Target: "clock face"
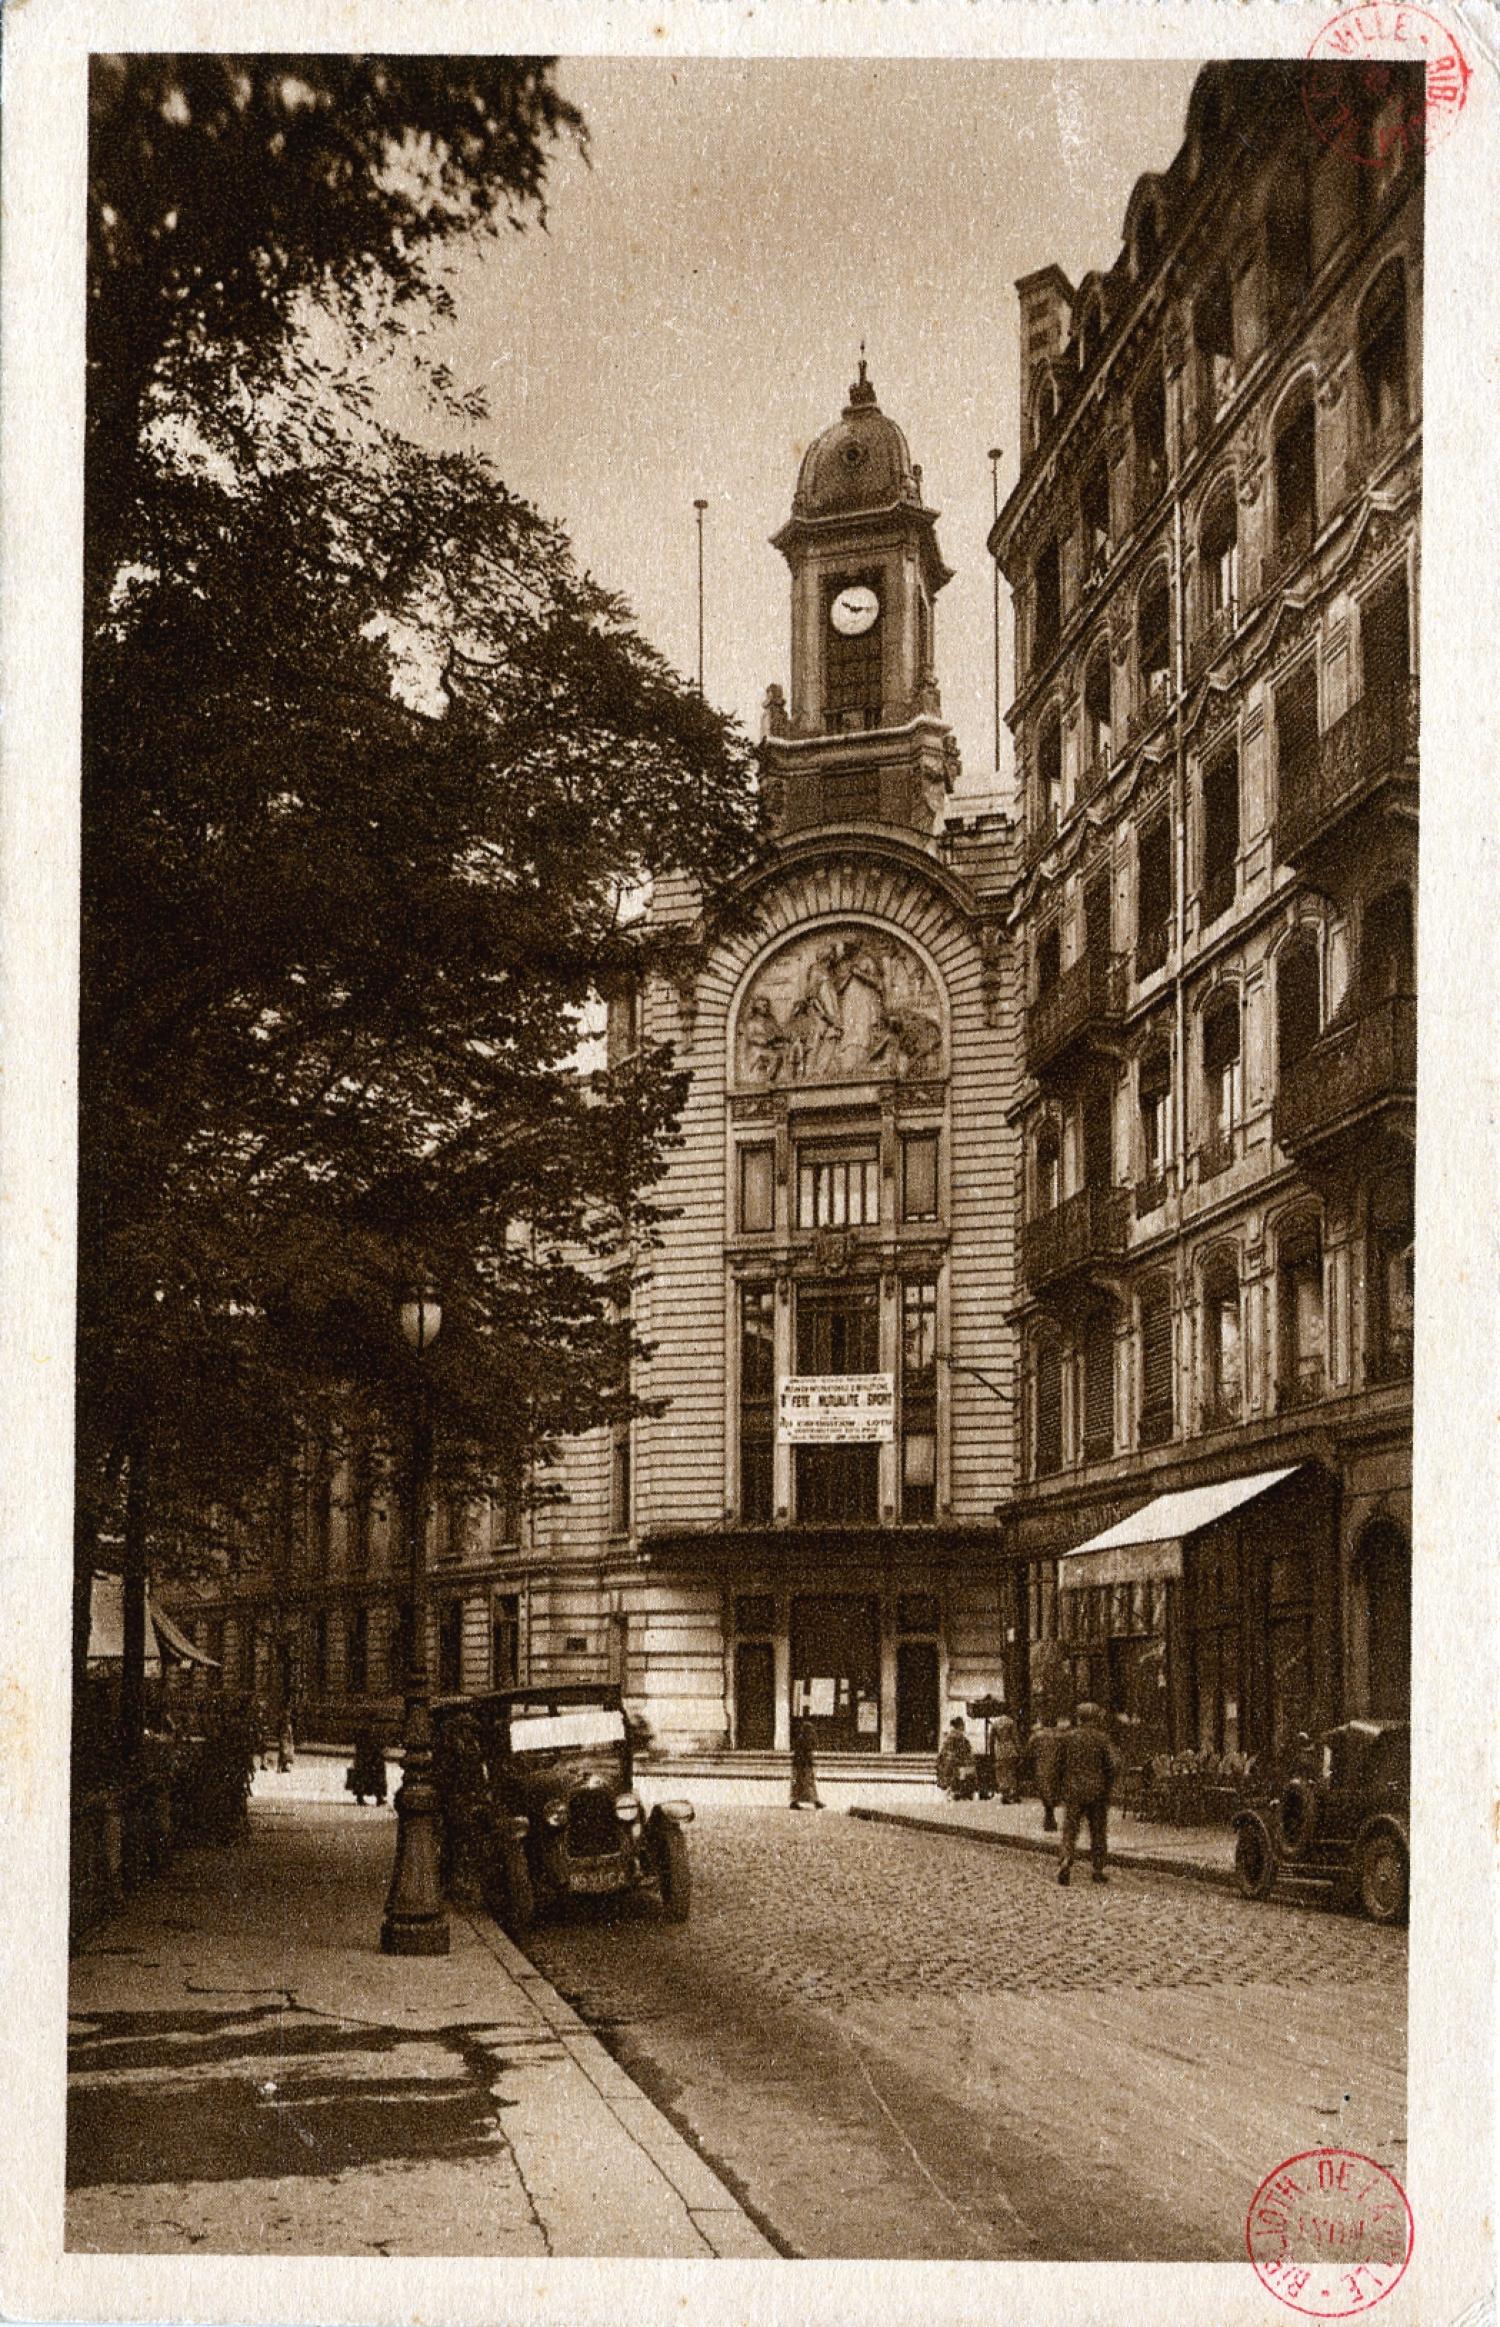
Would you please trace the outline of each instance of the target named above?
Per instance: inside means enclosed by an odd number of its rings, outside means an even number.
[[[833,600],[830,611],[830,619],[834,629],[844,636],[858,636],[868,631],[879,617],[880,603],[875,591],[867,585],[855,584],[842,588]]]

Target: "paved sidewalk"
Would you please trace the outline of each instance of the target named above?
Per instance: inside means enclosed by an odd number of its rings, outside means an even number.
[[[259,1781],[249,1843],[234,1850],[188,1852],[74,1958],[71,1981],[67,2244],[72,2251],[513,2256],[763,2257],[775,2251],[712,2170],[644,2096],[531,1965],[480,1910],[454,1910],[447,1958],[385,1958],[377,1942],[394,1841],[393,1813],[302,1798]]]
[[[1127,1812],[1111,1811],[1108,1843],[1111,1863],[1227,1886],[1233,1883],[1234,1836],[1228,1828],[1182,1829],[1139,1820]],[[897,1807],[855,1805],[850,1816],[908,1827],[946,1830],[1005,1847],[1056,1854],[1059,1836],[1042,1832],[1042,1809],[1035,1799],[1009,1805],[998,1801],[959,1803],[934,1794],[929,1798],[903,1799]],[[1080,1848],[1087,1859],[1086,1829]]]

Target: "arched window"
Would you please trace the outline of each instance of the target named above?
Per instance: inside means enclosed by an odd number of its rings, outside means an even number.
[[[1364,421],[1373,450],[1382,450],[1405,434],[1408,416],[1408,364],[1404,275],[1400,262],[1393,259],[1379,274],[1360,307],[1357,331],[1358,361]]]
[[[1232,990],[1217,997],[1204,1012],[1202,1028],[1204,1083],[1204,1136],[1200,1157],[1200,1179],[1225,1169],[1232,1158],[1234,1129],[1241,1112],[1241,1044],[1239,999]]]
[[[1040,931],[1036,942],[1035,965],[1036,1000],[1042,1000],[1058,985],[1061,972],[1061,934],[1059,922],[1053,921]]]
[[[1152,1040],[1141,1056],[1138,1069],[1138,1088],[1142,1175],[1137,1191],[1137,1212],[1153,1209],[1165,1198],[1167,1173],[1171,1158],[1171,1049],[1165,1035]]]
[[[1110,502],[1108,470],[1104,460],[1094,462],[1085,474],[1080,493],[1080,511],[1084,541],[1084,567],[1086,580],[1091,586],[1101,577],[1108,560],[1110,544]]]
[[[1164,378],[1159,368],[1152,367],[1137,391],[1132,404],[1132,428],[1134,459],[1134,496],[1136,517],[1143,516],[1164,489],[1166,478],[1166,407]]]
[[[1240,1289],[1237,1254],[1223,1249],[1205,1260],[1202,1279],[1202,1407],[1205,1426],[1213,1427],[1240,1420],[1243,1391],[1243,1350]]]
[[[1411,889],[1399,884],[1380,893],[1363,910],[1360,945],[1360,987],[1363,1009],[1370,1010],[1389,1000],[1410,997],[1414,992],[1414,949]]]
[[[1038,400],[1038,418],[1040,427],[1044,429],[1049,426],[1056,416],[1058,408],[1058,396],[1055,381],[1049,376],[1043,381]]]
[[[1321,975],[1318,943],[1311,931],[1304,931],[1287,942],[1277,957],[1276,990],[1277,1070],[1281,1080],[1305,1057],[1321,1033]]]
[[[1306,383],[1285,402],[1276,424],[1274,463],[1276,502],[1276,563],[1282,571],[1301,558],[1311,546],[1316,528],[1316,450],[1314,402],[1310,386]]]
[[[1321,1223],[1316,1213],[1300,1213],[1282,1226],[1277,1238],[1277,1262],[1278,1410],[1289,1410],[1316,1401],[1324,1394],[1326,1353]]]
[[[1202,877],[1200,895],[1201,921],[1205,928],[1234,904],[1240,836],[1240,799],[1238,754],[1232,747],[1210,762],[1202,778]]]
[[[1300,302],[1311,278],[1311,242],[1309,193],[1305,169],[1289,156],[1276,175],[1266,219],[1266,246],[1271,328],[1282,328]]]
[[[1143,587],[1137,606],[1137,663],[1142,709],[1149,709],[1165,701],[1170,676],[1170,595],[1165,569],[1157,569]]]
[[[1062,1353],[1060,1340],[1053,1334],[1038,1339],[1034,1351],[1034,1476],[1041,1477],[1054,1475],[1061,1469],[1063,1456],[1062,1401]]]
[[[1061,1199],[1061,1145],[1056,1127],[1050,1123],[1044,1125],[1038,1134],[1035,1151],[1035,1193],[1034,1216],[1042,1217],[1056,1210]]]
[[[1216,493],[1205,513],[1199,533],[1199,604],[1201,629],[1212,636],[1221,635],[1231,623],[1238,595],[1238,546],[1237,501],[1231,487]]]
[[[1054,828],[1060,820],[1062,809],[1062,744],[1060,715],[1053,709],[1044,718],[1038,737],[1037,758],[1036,810],[1039,830]]]
[[[1113,742],[1110,657],[1107,644],[1102,643],[1091,656],[1086,669],[1083,693],[1085,752],[1088,765],[1097,777],[1105,772],[1111,759]]]
[[[1139,1423],[1139,1442],[1142,1447],[1160,1444],[1171,1438],[1175,1429],[1175,1407],[1172,1318],[1170,1287],[1166,1278],[1154,1278],[1141,1287],[1138,1297],[1141,1373],[1141,1409]]]
[[[1039,662],[1046,659],[1056,646],[1060,628],[1061,584],[1059,545],[1053,537],[1044,545],[1036,561],[1033,580],[1034,602],[1034,659]]]
[[[1221,268],[1212,275],[1195,302],[1193,314],[1194,342],[1198,366],[1198,390],[1200,410],[1207,421],[1212,421],[1232,391],[1234,383],[1234,346],[1232,296],[1228,274]]]
[[[1172,829],[1170,815],[1155,812],[1139,825],[1137,848],[1137,920],[1136,975],[1142,979],[1163,966],[1169,953],[1175,896],[1172,857]]]

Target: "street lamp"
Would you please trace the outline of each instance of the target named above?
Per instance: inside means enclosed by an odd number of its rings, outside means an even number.
[[[440,1955],[449,1952],[450,1933],[439,1881],[439,1859],[435,1821],[427,1652],[426,1527],[432,1459],[432,1419],[429,1386],[419,1367],[412,1369],[409,1484],[406,1501],[409,1638],[401,1785],[394,1800],[398,1823],[395,1861],[386,1901],[380,1942],[383,1953],[402,1955]],[[399,1309],[400,1330],[418,1361],[437,1337],[442,1321],[441,1304],[431,1290],[419,1290],[402,1299]]]

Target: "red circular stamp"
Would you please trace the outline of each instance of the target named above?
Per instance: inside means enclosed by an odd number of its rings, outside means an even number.
[[[1368,2310],[1390,2293],[1407,2269],[1414,2241],[1414,2221],[1404,2190],[1387,2168],[1359,2154],[1341,2149],[1315,2149],[1291,2157],[1265,2178],[1253,2197],[1246,2219],[1246,2246],[1260,2282],[1289,2309],[1316,2318],[1346,2318]]]
[[[1424,7],[1392,4],[1392,0],[1372,0],[1372,4],[1347,8],[1326,23],[1311,44],[1303,84],[1303,106],[1317,135],[1349,158],[1372,168],[1386,167],[1399,152],[1429,151],[1451,130],[1466,101],[1471,68],[1452,32],[1436,14]],[[1424,74],[1404,69],[1425,66]]]

